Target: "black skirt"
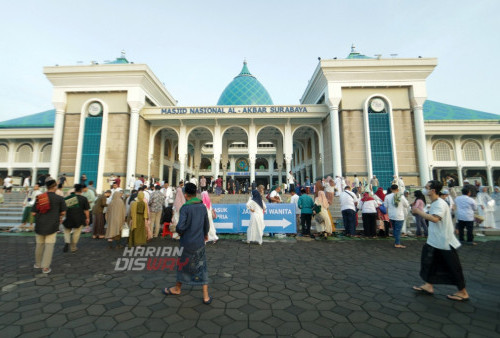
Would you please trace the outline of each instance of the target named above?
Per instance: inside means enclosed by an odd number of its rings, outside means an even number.
[[[425,244],[422,250],[421,259],[421,266],[420,277],[426,282],[432,284],[441,284],[456,285],[459,291],[465,288],[465,281],[459,257],[456,250],[452,247],[448,250],[443,250],[435,248],[427,244]]]

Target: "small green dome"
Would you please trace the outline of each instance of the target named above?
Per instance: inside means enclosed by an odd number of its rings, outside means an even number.
[[[249,72],[246,61],[244,61],[243,67],[239,75],[234,78],[233,80],[225,89],[218,100],[217,105],[273,105],[272,99],[267,91],[261,83]]]

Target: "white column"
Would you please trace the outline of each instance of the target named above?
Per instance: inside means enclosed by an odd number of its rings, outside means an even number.
[[[127,162],[127,174],[126,183],[131,179],[132,175],[136,175],[137,147],[138,138],[139,118],[139,109],[132,109],[130,114],[129,135],[128,145]]]
[[[178,148],[179,162],[179,166],[180,176],[178,180],[185,180],[186,168],[186,162],[187,158],[188,146],[187,133],[186,126],[182,124],[179,129],[179,139]]]
[[[181,181],[179,180],[185,181],[186,162],[187,154],[179,154],[179,176],[178,180]]]
[[[286,172],[285,177],[288,177],[288,173],[291,171],[292,155],[290,154],[285,154],[285,158]]]
[[[417,152],[419,167],[420,179],[420,183],[423,187],[429,180],[428,169],[429,165],[427,160],[426,145],[426,140],[424,123],[423,112],[423,105],[414,105],[413,107],[415,130],[415,135]]]
[[[8,168],[7,166],[8,175],[12,175],[13,173],[13,166],[16,161],[15,155],[16,153],[16,149],[19,145],[14,142],[10,142],[9,144],[8,163],[7,161]]]
[[[255,167],[257,151],[257,138],[256,127],[252,119],[251,122],[249,126],[248,141],[249,160],[250,170],[250,184],[252,184],[255,180]]]
[[[492,171],[492,164],[491,149],[491,145],[490,140],[488,136],[483,136],[483,153],[486,165],[486,169],[487,175],[488,186],[493,187],[494,185]]]
[[[338,176],[336,175],[342,176],[342,168],[341,153],[340,138],[339,117],[339,113],[338,106],[334,105],[329,106],[330,114],[330,132],[331,136],[332,146],[333,176]]]
[[[311,182],[315,182],[315,181],[317,174],[317,170],[316,163],[317,165],[316,150],[316,144],[315,142],[311,142],[312,167],[312,171],[311,175],[307,175],[310,177]]]
[[[175,186],[176,185],[174,181],[173,183],[173,175],[174,167],[171,165],[170,167],[169,165],[168,180],[169,185],[173,186],[173,185]]]
[[[220,174],[220,154],[214,154],[213,165],[212,172],[213,170],[214,180],[218,178]]]
[[[250,175],[250,184],[252,184],[255,180],[255,168],[256,158],[254,154],[251,154],[249,157]]]
[[[163,130],[161,132],[160,130],[161,136],[160,156],[160,162],[159,179],[160,181],[164,181],[164,159],[165,145],[166,137]]]
[[[235,157],[231,156],[229,160],[230,160],[230,166],[229,171],[234,173],[236,170],[236,161]],[[234,180],[234,175],[235,174],[231,175]]]
[[[463,187],[463,182],[462,163],[463,163],[461,147],[460,136],[454,136],[454,144],[455,156],[459,181],[459,185]]]
[[[53,103],[56,109],[53,138],[52,143],[51,159],[49,171],[51,177],[57,179],[59,172],[61,155],[62,147],[62,142],[64,129],[65,111],[66,102]]]

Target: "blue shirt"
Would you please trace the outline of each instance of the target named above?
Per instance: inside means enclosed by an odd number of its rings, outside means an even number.
[[[209,229],[209,223],[206,206],[201,202],[181,206],[179,219],[176,230],[181,236],[180,242],[180,246],[189,251],[196,251],[205,245],[205,237],[208,233]]]
[[[457,220],[462,221],[474,221],[474,213],[477,209],[477,205],[474,199],[466,195],[462,195],[455,198],[456,212],[456,216]]]

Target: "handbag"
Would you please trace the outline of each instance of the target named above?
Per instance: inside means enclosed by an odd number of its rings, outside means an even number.
[[[387,210],[385,206],[386,205],[381,204],[379,207],[379,211],[380,210],[382,214],[387,214]]]
[[[129,237],[130,235],[130,229],[127,223],[126,222],[122,228],[121,232],[121,236],[122,238],[125,237]]]

